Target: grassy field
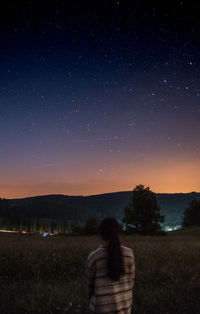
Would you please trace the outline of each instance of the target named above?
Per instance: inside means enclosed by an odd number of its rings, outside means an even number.
[[[16,235],[10,234],[0,234],[0,313],[80,313],[84,314],[88,313],[88,308],[84,272],[84,266],[88,254],[98,246],[99,237],[55,237],[43,238],[39,236]],[[122,236],[122,243],[134,250],[136,262],[136,274],[134,290],[134,304],[132,313],[142,314],[149,313],[174,313],[199,313],[200,303],[200,229],[190,229],[186,231],[178,231],[170,233],[165,237]]]

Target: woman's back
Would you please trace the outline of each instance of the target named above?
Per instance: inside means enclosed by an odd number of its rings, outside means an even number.
[[[86,267],[87,280],[89,297],[89,307],[92,312],[97,313],[110,313],[114,312],[127,314],[131,313],[132,297],[132,290],[134,282],[135,268],[134,256],[132,249],[128,248],[124,246],[121,246],[121,250],[123,259],[124,273],[120,277],[118,281],[113,281],[108,275],[108,252],[106,244],[101,244],[98,248],[89,255],[87,260]]]

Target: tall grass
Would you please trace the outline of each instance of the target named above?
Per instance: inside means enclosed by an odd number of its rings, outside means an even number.
[[[88,307],[85,282],[84,266],[88,254],[99,245],[99,237],[57,237],[43,238],[39,236],[10,235],[0,234],[0,313],[73,313],[88,314]],[[200,308],[200,243],[198,233],[178,233],[170,234],[164,237],[122,236],[122,244],[132,248],[135,254],[136,266],[136,272],[135,283],[133,292],[134,298],[132,313],[142,314],[151,313],[182,313],[198,313]]]

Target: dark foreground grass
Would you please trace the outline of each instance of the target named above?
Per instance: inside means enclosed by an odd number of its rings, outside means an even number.
[[[71,313],[88,313],[88,308],[84,272],[85,261],[89,253],[97,247],[99,242],[98,237],[59,237],[43,238],[39,236],[6,235],[0,233],[0,313]],[[142,314],[149,313],[163,313],[168,314],[183,313],[199,313],[200,305],[200,229],[193,229],[192,231],[171,233],[164,237],[123,236],[122,240],[123,244],[130,247],[134,250],[136,262],[136,274],[134,290],[134,301],[132,313]]]

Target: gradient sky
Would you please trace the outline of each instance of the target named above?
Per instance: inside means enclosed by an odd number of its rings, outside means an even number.
[[[133,189],[136,184],[148,185],[154,192],[183,192],[200,191],[200,21],[200,4],[189,6],[188,1],[162,2],[160,6],[149,1],[59,1],[12,1],[0,7],[1,21],[0,36],[1,40],[0,61],[0,197],[12,198],[48,194],[88,195]]]

